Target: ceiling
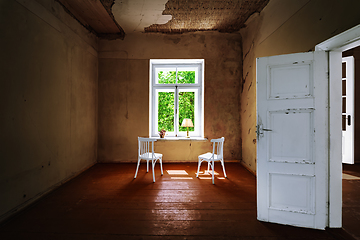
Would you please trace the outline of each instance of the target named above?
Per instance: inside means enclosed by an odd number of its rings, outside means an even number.
[[[177,34],[186,32],[203,31],[235,32],[244,27],[245,22],[253,13],[261,11],[267,4],[270,0],[57,0],[65,9],[65,10],[75,18],[84,26],[97,35],[102,38],[116,39],[117,38],[123,39],[126,34],[155,32],[171,34]]]

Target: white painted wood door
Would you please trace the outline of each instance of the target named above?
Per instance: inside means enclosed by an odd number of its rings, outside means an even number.
[[[257,148],[257,220],[318,229],[324,229],[328,224],[327,214],[328,188],[328,147],[329,141],[328,126],[328,53],[323,51],[257,58],[257,133],[258,137]]]
[[[354,57],[352,56],[342,58],[342,162],[349,164],[354,164],[354,120],[354,87],[355,89],[354,82]]]

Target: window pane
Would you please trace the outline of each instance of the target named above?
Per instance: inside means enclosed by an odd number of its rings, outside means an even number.
[[[159,92],[158,95],[158,131],[162,130],[163,129],[167,131],[168,132],[173,132],[174,130],[174,92]]]
[[[195,83],[195,71],[178,71],[178,83],[181,84],[191,84]]]
[[[192,120],[194,127],[189,127],[189,131],[194,131],[195,123],[194,115],[195,97],[195,92],[180,92],[179,95],[179,131],[187,131],[187,128],[185,127],[181,127],[181,124],[184,118],[189,118]]]
[[[176,82],[176,69],[174,68],[169,68],[167,69],[157,69],[157,74],[158,80],[157,78],[157,83],[162,84],[175,84]]]

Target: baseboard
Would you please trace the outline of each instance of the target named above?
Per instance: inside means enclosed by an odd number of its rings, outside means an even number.
[[[256,176],[256,172],[252,170],[242,161],[240,161],[240,164],[245,168],[252,174],[255,176]]]
[[[50,193],[67,182],[73,179],[92,167],[93,166],[98,163],[96,161],[88,166],[82,169],[78,172],[66,178],[50,187],[44,191],[39,193],[33,197],[2,215],[0,217],[0,224],[1,224],[6,221],[7,221],[13,217],[26,208],[30,206],[39,200],[46,195]]]
[[[114,159],[116,160],[99,160],[98,163],[137,163],[137,160],[118,160]],[[163,160],[163,163],[198,163],[198,160]],[[226,160],[225,158],[225,163],[232,162],[241,163],[241,161],[239,160]]]

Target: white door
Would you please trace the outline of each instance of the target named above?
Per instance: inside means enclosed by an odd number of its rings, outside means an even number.
[[[319,229],[324,229],[328,224],[327,214],[328,188],[328,113],[328,54],[323,51],[257,58],[257,132],[258,136],[257,153],[257,210],[258,220],[283,224]]]
[[[354,164],[354,103],[354,57],[352,56],[342,58],[342,162],[349,164]]]

